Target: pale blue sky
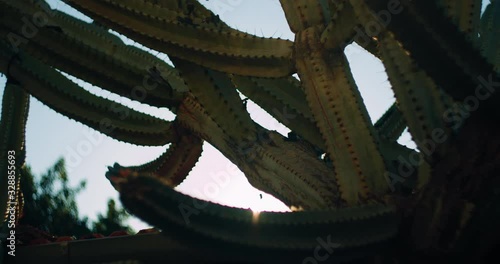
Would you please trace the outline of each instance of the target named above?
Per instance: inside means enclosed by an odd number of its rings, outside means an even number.
[[[27,127],[27,162],[32,168],[35,174],[42,174],[61,156],[65,157],[68,165],[70,180],[74,185],[82,179],[87,179],[87,188],[77,199],[81,215],[89,216],[90,219],[95,219],[98,212],[105,212],[109,197],[117,199],[118,195],[104,176],[108,166],[116,162],[125,166],[142,164],[155,158],[165,151],[166,147],[140,147],[114,140],[55,112],[32,97]],[[286,206],[269,195],[265,195],[261,200],[259,196],[260,192],[249,185],[243,174],[213,147],[205,143],[202,157],[188,177],[177,189],[181,192],[227,205],[258,210],[287,210]],[[227,23],[234,28],[259,35],[279,37],[293,40],[293,35],[290,31],[278,0],[232,0],[206,1],[199,1],[216,13]],[[355,47],[349,47],[349,58],[354,76],[363,96],[373,122],[394,102],[393,94],[381,63],[377,59]],[[80,83],[87,89],[97,94],[159,117],[172,120],[173,116],[168,110],[151,107],[134,102],[109,93],[91,85]],[[249,109],[254,119],[266,128],[285,134],[289,131],[253,104],[249,104]],[[50,0],[51,7],[77,14],[66,5],[58,0]],[[229,183],[222,186],[214,179],[214,175],[228,175],[230,179]],[[136,230],[148,226],[133,218],[130,222]],[[409,137],[405,134],[399,142],[413,146]],[[0,100],[4,89],[5,79],[2,75],[0,79]],[[86,154],[84,146],[91,146]],[[218,186],[218,192],[213,191],[214,186]]]

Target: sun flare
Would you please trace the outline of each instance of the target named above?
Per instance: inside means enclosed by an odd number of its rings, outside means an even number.
[[[253,210],[252,209],[253,213],[252,218],[252,222],[253,224],[257,224],[259,219],[260,213],[262,212]]]

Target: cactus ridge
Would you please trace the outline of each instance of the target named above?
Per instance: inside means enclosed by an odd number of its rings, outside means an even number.
[[[218,26],[222,26],[227,27],[227,25],[215,15],[207,9],[196,0],[175,1],[165,0],[143,0],[147,3],[151,4],[157,8],[159,7],[177,12],[177,14],[182,14],[192,19],[196,18],[207,24],[207,26],[211,25]]]

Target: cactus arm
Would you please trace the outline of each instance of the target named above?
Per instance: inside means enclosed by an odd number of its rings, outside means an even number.
[[[309,109],[303,92],[299,82],[292,77],[286,78],[274,79],[246,77],[242,76],[232,76],[232,79],[238,90],[261,107],[278,121],[289,128],[307,141],[323,150],[324,148],[324,143],[318,130],[315,124]]]
[[[335,174],[342,197],[349,205],[354,205],[383,194],[386,190],[387,184],[384,178],[385,166],[381,155],[377,148],[377,139],[363,103],[353,79],[350,75],[347,60],[343,54],[330,53],[322,50],[319,40],[319,30],[312,27],[299,33],[296,37],[297,68],[304,87],[308,102],[325,142],[327,153],[335,165]]]
[[[330,21],[321,35],[321,41],[327,49],[335,49],[344,48],[348,44],[352,42],[353,38],[357,33],[355,29],[359,24],[359,22],[354,14],[354,10],[350,4],[346,1],[330,1],[336,3],[335,6],[334,12]]]
[[[374,126],[377,131],[380,138],[390,142],[397,141],[407,126],[406,122],[403,116],[396,103],[394,103],[376,122]]]
[[[330,9],[329,0],[296,0],[294,1],[280,0],[281,5],[283,9],[287,20],[289,25],[292,32],[296,33],[304,29],[314,25],[326,25],[330,19],[332,11]]]
[[[6,210],[10,207],[15,207],[16,225],[19,220],[22,213],[23,201],[22,194],[20,190],[20,168],[24,165],[26,153],[25,140],[25,131],[29,108],[29,95],[22,89],[17,81],[9,77],[6,84],[2,101],[2,109],[0,123],[0,138],[1,142],[0,153],[0,180],[1,184],[0,203],[1,220],[0,233],[9,234],[8,229],[12,229],[11,225],[8,221],[8,216],[10,213]],[[14,190],[9,186],[15,186]],[[2,243],[7,242],[2,239]],[[15,202],[16,204],[10,203]]]
[[[239,141],[251,141],[255,140],[256,129],[254,123],[242,102],[228,74],[211,70],[177,58],[171,57],[172,60],[187,84],[191,92],[225,133]]]
[[[251,75],[267,77],[277,77],[286,76],[294,71],[291,63],[292,49],[292,43],[286,40],[261,38],[231,29],[219,30],[201,25],[192,25],[178,21],[179,16],[175,13],[168,17],[160,17],[156,14],[148,11],[147,5],[142,1],[124,1],[119,2],[109,1],[96,1],[66,0],[66,2],[109,27],[147,46],[215,70],[243,75]]]
[[[400,191],[408,192],[408,190],[413,190],[417,187],[417,179],[423,181],[427,175],[422,175],[421,177],[417,177],[418,173],[421,173],[420,168],[417,164],[424,164],[429,165],[425,162],[420,162],[422,156],[417,152],[397,143],[397,141],[407,126],[407,123],[403,115],[399,109],[397,103],[394,103],[377,121],[374,126],[378,133],[380,140],[380,150],[384,158],[388,171],[393,175],[388,175],[388,181],[391,191],[402,192]]]
[[[293,77],[289,77],[285,78],[280,78],[276,79],[268,78],[251,78],[258,86],[260,88],[268,92],[272,97],[277,98],[281,101],[289,104],[288,106],[294,109],[308,119],[313,120],[312,115],[305,99],[305,95],[302,89],[300,81]]]
[[[160,7],[161,8],[169,10],[173,10],[178,15],[182,16],[183,19],[189,18],[195,24],[200,24],[202,23],[207,26],[212,26],[216,28],[222,27],[227,28],[227,24],[223,22],[220,18],[195,0],[174,1],[168,0],[144,0],[151,4],[156,8]]]
[[[63,28],[65,33],[74,39],[71,43],[83,43],[89,46],[94,50],[100,50],[105,52],[107,56],[104,58],[104,62],[110,61],[116,65],[127,65],[132,69],[126,69],[125,72],[130,71],[135,71],[139,70],[143,77],[149,76],[147,72],[142,72],[145,68],[155,77],[151,68],[155,68],[158,72],[158,76],[156,76],[164,79],[164,83],[167,87],[160,87],[148,92],[158,97],[165,96],[165,93],[170,93],[174,92],[181,93],[187,91],[187,88],[176,70],[164,61],[159,58],[136,47],[124,44],[120,39],[107,31],[93,24],[86,23],[62,12],[53,11],[57,13],[54,18],[55,23]],[[181,96],[174,94],[176,101]]]
[[[259,137],[254,141],[244,145],[229,137],[192,95],[185,98],[178,111],[177,118],[179,124],[215,147],[238,167],[245,175],[251,185],[256,188],[272,195],[286,204],[304,208],[335,208],[338,204],[338,191],[335,184],[322,176],[328,174],[328,168],[316,158],[312,159],[309,154],[299,150],[289,149],[286,154],[275,150],[277,148],[289,148],[294,146],[294,142],[286,142],[282,139],[257,126]],[[313,165],[309,168],[297,165],[302,162],[308,162]]]
[[[20,46],[27,52],[47,63],[84,80],[120,95],[125,96],[133,100],[138,100],[157,106],[176,106],[181,100],[183,93],[186,89],[174,69],[164,62],[145,52],[123,44],[121,40],[95,25],[86,23],[57,11],[53,10],[47,26],[38,29],[38,34]],[[39,8],[21,1],[8,3],[0,1],[2,8],[2,25],[6,28],[1,32],[7,37],[14,33],[21,35],[23,23],[19,21],[19,17],[32,17],[34,13],[41,12]],[[52,25],[60,28],[62,32],[58,32],[51,29]],[[151,69],[161,69],[162,73],[151,73]]]
[[[476,42],[478,38],[479,27],[481,12],[482,0],[441,0],[437,2],[446,9],[448,15],[451,19],[458,27],[462,31],[468,35],[471,41]]]
[[[181,93],[187,91],[187,88],[175,69],[159,58],[134,46],[126,45],[117,37],[105,30],[93,24],[86,23],[62,12],[57,12],[56,13],[54,20],[57,25],[62,27],[64,31],[71,38],[75,38],[71,42],[83,43],[91,47],[91,49],[104,51],[107,55],[104,61],[110,61],[115,64],[121,65],[123,64],[127,65],[132,69],[126,69],[125,72],[130,71],[135,71],[139,70],[141,75],[144,77],[151,73],[153,67],[159,71],[159,76],[165,80],[164,84],[169,87],[160,87],[149,92],[156,96],[160,97],[166,93],[170,93],[174,92]],[[179,96],[178,94],[175,99],[178,100]],[[143,72],[146,68],[147,72]]]
[[[321,149],[325,149],[324,142],[314,122],[314,120],[306,101],[304,93],[300,84],[296,79],[291,77],[284,79],[256,78],[232,75],[232,79],[238,90],[244,94],[276,119],[309,142]],[[403,117],[396,104],[393,104],[379,120],[375,123],[374,127],[377,131],[380,138],[389,141],[396,141],[404,131],[407,125]]]
[[[11,63],[10,74],[21,82],[24,89],[45,104],[63,114],[118,140],[141,145],[164,145],[172,141],[176,136],[171,123],[133,110],[112,101],[94,95],[84,90],[55,70],[28,56],[20,53],[19,59]],[[4,51],[0,58],[3,62],[8,61],[13,57]]]
[[[171,144],[166,152],[156,159],[148,163],[142,165],[129,167],[123,167],[142,174],[153,174],[161,179],[171,182],[173,186],[179,185],[188,175],[197,162],[201,155],[202,151],[203,141],[196,136],[187,134],[184,133],[177,141],[171,143]]]
[[[442,117],[447,111],[448,107],[448,103],[451,99],[445,94],[423,70],[419,69],[415,62],[411,58],[410,53],[403,48],[400,43],[396,41],[391,33],[386,32],[382,32],[376,36],[379,42],[380,57],[385,66],[400,108],[404,117],[407,121],[410,132],[419,149],[426,151],[425,159],[429,162],[433,160],[442,158],[450,146],[451,141],[449,139],[452,131],[446,119]],[[370,13],[361,1],[352,1],[356,3],[357,16],[366,23],[373,22]],[[455,0],[448,8],[450,15],[458,18],[457,9],[465,3],[457,3]],[[470,34],[471,27],[463,26],[462,30]],[[435,138],[435,134],[440,134],[438,142]],[[475,9],[474,5],[469,2],[470,8]],[[443,137],[445,138],[444,142],[440,142]],[[442,113],[437,116],[436,113]],[[473,10],[469,10],[471,14]]]
[[[412,59],[445,91],[454,99],[462,102],[466,97],[474,94],[477,87],[484,87],[485,83],[498,83],[500,78],[494,71],[492,65],[487,62],[485,58],[479,56],[479,52],[453,22],[443,14],[443,10],[439,9],[435,1],[424,0],[420,1],[401,1],[401,12],[391,16],[391,22],[387,24],[387,29],[393,33],[395,37],[409,53]],[[381,10],[386,10],[388,1],[378,0],[373,1],[359,0],[351,0],[353,6],[366,5],[374,15]],[[496,111],[498,96],[495,92],[490,99],[482,102],[480,110],[490,114],[497,117],[500,112]]]
[[[256,188],[271,194],[286,203],[290,204],[293,199],[283,192],[273,186],[269,180],[264,177],[261,177],[255,168],[251,167],[247,170],[248,166],[243,167],[244,163],[255,159],[254,153],[254,148],[245,149],[245,145],[239,146],[240,142],[234,142],[215,121],[202,106],[192,94],[188,94],[180,106],[178,111],[176,120],[182,128],[184,128],[200,138],[206,141],[216,148],[227,158],[240,168],[245,174],[250,184]],[[271,175],[269,172],[263,176]],[[253,142],[254,145],[259,142]],[[240,160],[246,160],[243,162]]]
[[[335,208],[343,205],[339,197],[338,188],[333,178],[327,177],[334,171],[309,151],[305,151],[300,142],[286,141],[279,133],[266,130],[255,123],[258,136],[256,140],[242,146],[242,142],[237,142],[234,138],[230,138],[212,118],[194,97],[190,95],[185,98],[178,111],[177,118],[179,124],[215,147],[238,167],[245,175],[252,186],[272,195],[289,206],[301,207],[304,209]]]
[[[429,148],[429,142],[436,145],[432,153],[427,153],[426,158],[429,161],[443,157],[451,141],[447,140],[435,144],[435,133],[439,132],[442,137],[449,139],[452,131],[442,116],[447,110],[439,90],[435,83],[426,75],[424,71],[418,68],[404,50],[390,34],[379,35],[381,56],[386,69],[400,109],[407,123],[413,139],[421,151]]]
[[[377,57],[379,57],[377,43],[376,41],[364,33],[363,26],[357,18],[355,14],[354,9],[348,1],[342,0],[335,0],[330,2],[332,6],[330,9],[334,11],[330,21],[321,35],[321,40],[326,49],[330,49],[334,50],[339,49],[344,49],[346,45],[355,42],[367,51]]]
[[[281,213],[261,212],[258,217],[253,215],[251,211],[242,209],[231,208],[192,198],[172,190],[170,183],[159,179],[151,175],[136,173],[116,167],[109,170],[106,176],[120,193],[121,200],[128,209],[150,223],[159,227],[167,232],[171,229],[181,228],[202,235],[200,239],[211,239],[238,244],[243,246],[258,247],[265,249],[276,249],[309,250],[317,246],[317,238],[330,235],[332,242],[337,244],[338,251],[383,241],[396,234],[398,221],[393,207],[382,205],[369,205],[357,208],[346,208],[337,210],[287,213]],[[186,216],[186,210],[194,210],[194,214]]]
[[[480,44],[482,53],[484,57],[486,57],[489,62],[493,64],[497,73],[500,73],[500,2],[494,1],[488,5],[481,19],[480,28]]]
[[[387,175],[388,184],[392,192],[397,194],[406,196],[412,194],[418,187],[418,181],[423,182],[429,175],[422,175],[423,172],[430,172],[422,170],[423,164],[429,167],[428,163],[423,161],[423,155],[416,151],[400,144],[394,141],[381,140],[380,146],[380,150],[386,161],[388,170]]]

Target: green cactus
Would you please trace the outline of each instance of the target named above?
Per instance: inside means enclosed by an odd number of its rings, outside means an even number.
[[[10,76],[7,81],[3,97],[1,121],[0,126],[0,135],[2,139],[0,170],[2,170],[1,178],[2,184],[2,194],[0,197],[2,217],[4,220],[1,226],[2,233],[6,233],[20,217],[23,202],[22,193],[20,190],[20,170],[24,163],[26,154],[25,137],[25,126],[28,115],[29,103],[29,94],[20,87],[20,83]],[[14,216],[8,208],[16,207]],[[2,238],[2,243],[5,243],[4,238]]]
[[[318,246],[318,238],[330,236],[335,246],[328,261],[365,261],[369,263],[415,263],[432,260],[478,260],[494,251],[500,231],[491,221],[498,218],[497,192],[500,143],[495,125],[499,117],[497,93],[493,91],[499,84],[500,50],[497,31],[500,26],[499,2],[494,0],[480,17],[481,0],[448,1],[370,0],[280,0],[288,22],[296,41],[258,37],[233,29],[196,1],[119,0],[63,0],[97,22],[87,23],[50,8],[43,0],[0,0],[0,71],[9,76],[2,106],[1,130],[2,142],[2,187],[7,184],[5,146],[19,153],[18,161],[23,161],[28,93],[58,112],[118,140],[138,145],[159,146],[170,144],[166,152],[153,161],[139,166],[123,167],[115,163],[106,175],[121,197],[123,204],[132,213],[163,230],[163,234],[200,253],[200,244],[209,243],[207,260],[216,262],[223,259],[261,263],[306,261]],[[238,167],[254,187],[273,195],[298,213],[256,213],[201,201],[174,191],[201,157],[203,142],[211,144]],[[360,27],[369,41],[359,44],[383,62],[397,100],[377,122],[372,123],[343,50],[357,39]],[[63,75],[60,70],[109,91],[150,105],[169,108],[176,116],[175,121],[167,121],[144,114],[87,92]],[[237,90],[289,128],[297,138],[286,138],[255,123],[250,116]],[[33,36],[24,41],[20,17],[31,17],[40,12],[51,13]],[[142,50],[127,45],[106,29],[114,30],[148,47],[168,54],[174,67]],[[396,142],[407,127],[419,151],[410,150]],[[4,212],[8,197],[4,189],[0,197]],[[485,232],[489,237],[478,245]],[[459,113],[468,111],[466,121]],[[475,100],[481,107],[472,110]],[[269,257],[257,257],[264,251]]]

